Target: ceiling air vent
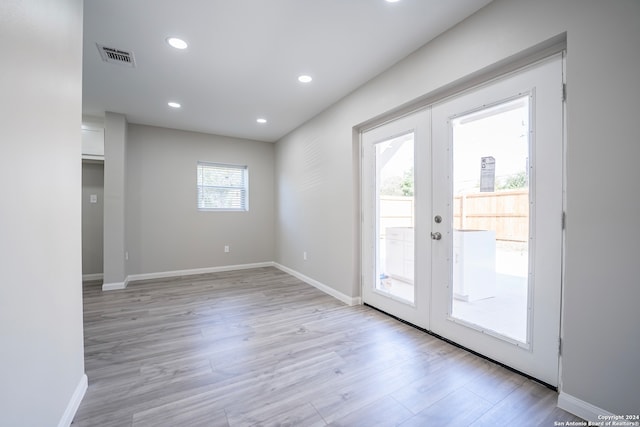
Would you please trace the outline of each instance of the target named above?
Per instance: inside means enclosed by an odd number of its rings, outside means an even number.
[[[98,44],[96,44],[102,58],[104,62],[122,65],[130,67],[135,67],[135,61],[133,53],[113,48]]]

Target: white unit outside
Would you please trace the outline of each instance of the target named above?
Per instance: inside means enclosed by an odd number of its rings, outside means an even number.
[[[387,274],[394,279],[403,281],[412,284],[414,283],[414,229],[410,227],[390,227],[385,229],[386,239],[386,260]]]
[[[496,261],[496,232],[492,230],[453,230],[453,252],[454,256],[453,263],[453,294],[454,298],[465,301],[474,301],[495,296],[496,284],[496,275],[495,271]]]

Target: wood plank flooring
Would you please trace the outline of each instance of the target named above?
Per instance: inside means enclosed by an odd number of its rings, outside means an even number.
[[[84,284],[85,368],[90,385],[72,426],[222,426],[467,426],[553,426],[555,421],[580,421],[556,407],[556,393],[521,376],[413,328],[365,306],[350,307],[274,267],[131,283],[126,290],[103,292],[98,282]]]

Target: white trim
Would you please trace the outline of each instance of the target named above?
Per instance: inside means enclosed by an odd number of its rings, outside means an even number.
[[[120,290],[124,289],[126,288],[128,283],[128,279],[123,282],[103,283],[102,288],[103,291]]]
[[[289,268],[275,262],[262,262],[258,263],[202,268],[192,269],[128,275],[124,282],[108,283],[103,284],[102,289],[104,291],[125,289],[130,282],[155,279],[213,273],[267,267],[275,267],[293,276],[350,306],[362,305],[362,297],[350,297],[318,281]]]
[[[58,424],[58,427],[69,427],[73,420],[88,387],[88,379],[86,374],[83,374],[79,381],[73,394]]]
[[[94,161],[99,163],[103,163],[104,161],[104,155],[98,155],[82,154],[81,158],[84,160]]]
[[[103,280],[103,273],[95,273],[93,274],[83,274],[82,276],[82,280],[84,281]]]
[[[296,271],[275,262],[271,264],[280,270],[293,276],[312,286],[337,299],[350,306],[361,305],[362,301],[361,297],[350,297],[326,285]]]
[[[264,262],[260,263],[257,263],[225,266],[202,268],[183,270],[169,271],[153,273],[148,273],[129,275],[125,282],[125,286],[130,282],[153,279],[166,278],[202,274],[240,270],[274,266],[272,262]]]
[[[602,422],[602,416],[613,416],[614,414],[575,397],[564,392],[560,392],[558,398],[557,406],[562,409],[584,419],[584,420],[594,422]]]

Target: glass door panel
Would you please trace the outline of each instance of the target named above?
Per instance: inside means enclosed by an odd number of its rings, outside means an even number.
[[[529,273],[529,134],[529,95],[466,114],[451,120],[453,187],[451,205],[453,209],[452,285],[450,289],[451,316],[470,325],[523,343],[527,342],[528,319]]]
[[[415,299],[414,284],[414,179],[414,132],[375,143],[376,182],[376,234],[377,249],[376,272],[379,279],[376,284],[376,289],[400,300],[413,304]]]

